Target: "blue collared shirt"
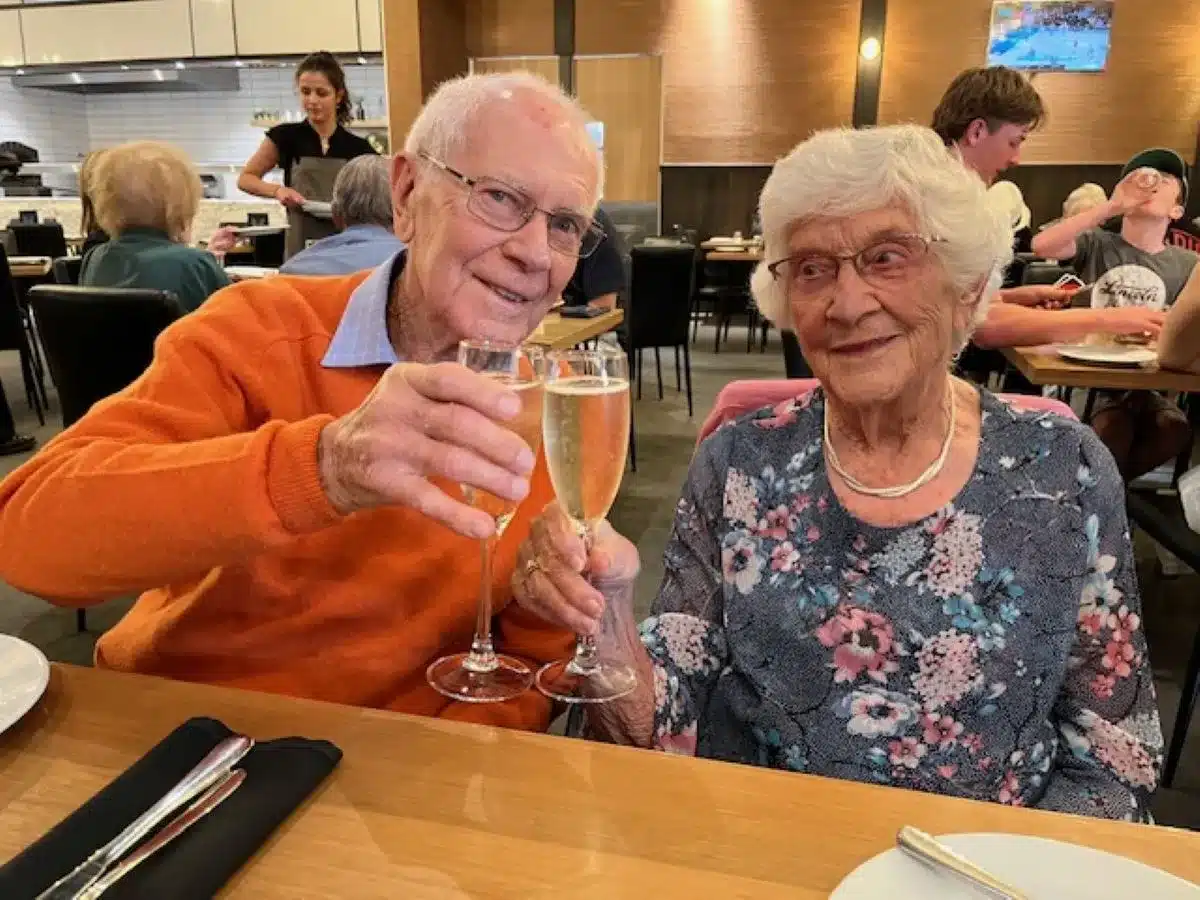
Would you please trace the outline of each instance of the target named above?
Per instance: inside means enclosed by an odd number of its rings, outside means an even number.
[[[354,225],[337,234],[323,238],[287,260],[280,269],[281,274],[294,275],[330,275],[347,274],[373,268],[392,258],[404,245],[390,230],[377,225]]]
[[[405,254],[401,250],[376,268],[352,293],[321,364],[328,368],[351,368],[376,365],[390,365],[400,361],[389,339],[387,325],[387,305],[392,284],[403,269]]]

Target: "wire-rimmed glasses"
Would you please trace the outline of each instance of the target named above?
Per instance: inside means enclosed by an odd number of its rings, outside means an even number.
[[[772,277],[778,281],[782,280],[804,294],[821,294],[828,290],[837,280],[843,263],[851,263],[862,279],[879,288],[907,278],[928,253],[931,245],[940,241],[917,234],[896,234],[877,240],[865,248],[853,253],[834,254],[829,252],[805,251],[770,263],[767,268]]]

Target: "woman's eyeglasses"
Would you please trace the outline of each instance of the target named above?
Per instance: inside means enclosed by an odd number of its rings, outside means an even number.
[[[591,218],[577,213],[541,209],[522,191],[497,179],[486,177],[471,178],[421,150],[419,156],[460,182],[468,188],[467,209],[484,223],[501,231],[514,233],[523,228],[539,210],[547,217],[548,243],[552,249],[567,256],[586,258],[594,252],[604,238],[604,232]]]
[[[928,253],[930,245],[940,241],[915,234],[902,234],[882,239],[855,253],[840,254],[811,252],[800,253],[769,264],[768,270],[775,280],[786,280],[791,287],[805,295],[821,295],[836,283],[843,263],[849,261],[864,281],[876,287],[883,287],[907,278]]]

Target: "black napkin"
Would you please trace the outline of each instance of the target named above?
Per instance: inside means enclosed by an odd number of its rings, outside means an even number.
[[[237,765],[246,771],[245,781],[223,803],[163,849],[147,859],[105,893],[106,900],[209,900],[237,871],[340,762],[342,751],[330,742],[300,738],[285,738],[260,743]],[[0,899],[31,900],[117,835],[164,794],[221,741],[233,733],[220,721],[197,717],[181,725],[120,776],[26,850],[0,868]]]

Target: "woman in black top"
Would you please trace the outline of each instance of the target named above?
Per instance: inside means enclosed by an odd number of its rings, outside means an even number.
[[[330,53],[322,51],[307,56],[297,67],[295,79],[306,117],[302,122],[280,124],[269,129],[261,145],[244,166],[238,180],[238,188],[246,193],[277,200],[289,210],[288,256],[304,247],[305,242],[333,232],[328,220],[304,214],[301,209],[307,201],[327,202],[331,200],[333,180],[341,166],[351,158],[376,153],[366,139],[353,134],[343,127],[350,118],[352,104],[342,67]],[[282,168],[284,177],[283,185],[264,181],[263,176],[277,167]]]

